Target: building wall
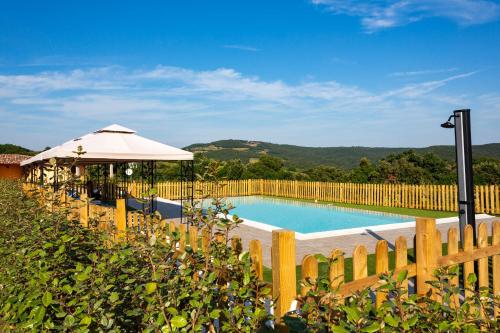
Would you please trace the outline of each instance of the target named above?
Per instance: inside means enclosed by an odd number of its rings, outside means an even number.
[[[22,176],[22,170],[21,166],[17,165],[10,165],[0,164],[0,178],[15,179],[20,179]]]

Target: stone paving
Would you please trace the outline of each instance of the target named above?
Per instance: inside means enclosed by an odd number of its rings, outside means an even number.
[[[407,238],[408,249],[413,247],[413,240],[415,233],[415,227],[405,228],[373,232],[369,230],[363,233],[344,236],[337,236],[318,239],[306,240],[296,240],[296,261],[298,265],[306,254],[313,254],[320,253],[328,256],[333,249],[338,248],[344,251],[347,257],[351,257],[352,252],[357,245],[362,245],[366,246],[368,253],[374,253],[377,240],[387,240],[389,245],[389,250],[394,249],[394,242],[399,236],[403,236]],[[250,240],[257,239],[261,241],[263,250],[263,264],[269,268],[271,265],[271,250],[272,236],[271,232],[245,225],[241,225],[232,233],[239,235],[242,239],[244,249],[248,249],[248,244]],[[443,243],[447,241],[447,230],[452,227],[458,227],[458,222],[453,222],[437,225],[437,229],[441,231]],[[486,219],[477,220],[477,224],[485,221],[488,225],[488,231],[491,235],[491,222],[496,218],[488,218]]]

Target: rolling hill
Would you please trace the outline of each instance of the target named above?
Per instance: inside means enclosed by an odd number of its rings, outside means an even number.
[[[35,155],[37,152],[31,150],[17,145],[11,144],[0,144],[0,154],[16,154],[31,155]]]
[[[257,141],[233,140],[221,140],[208,143],[199,143],[190,145],[184,148],[195,153],[199,153],[211,158],[222,160],[239,159],[246,162],[256,159],[262,154],[268,154],[283,159],[288,167],[307,168],[320,165],[337,166],[346,169],[350,169],[358,165],[361,158],[366,157],[373,161],[377,161],[393,153],[399,153],[411,149],[419,153],[431,152],[448,160],[455,160],[454,146],[433,146],[422,148],[393,148],[377,147],[373,148],[367,147],[308,147]],[[474,158],[486,157],[500,159],[500,143],[490,143],[492,144],[477,145],[473,146],[473,154]],[[38,152],[12,144],[0,144],[0,153],[34,155]]]
[[[221,160],[238,159],[247,162],[257,158],[262,154],[267,154],[284,159],[285,164],[290,167],[307,168],[322,165],[336,166],[347,169],[357,166],[361,157],[366,157],[373,161],[377,161],[386,156],[392,153],[399,153],[411,149],[419,153],[423,153],[432,152],[439,156],[448,160],[455,160],[454,146],[433,146],[422,148],[391,148],[377,147],[373,148],[367,147],[309,147],[281,144],[275,144],[266,142],[238,140],[221,140],[208,143],[201,143],[193,144],[184,148],[195,153],[200,153],[208,157]],[[500,159],[500,143],[490,143],[492,144],[477,145],[473,146],[473,158],[487,157]]]

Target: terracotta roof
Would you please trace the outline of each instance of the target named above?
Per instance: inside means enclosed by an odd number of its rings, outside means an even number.
[[[0,154],[0,164],[17,165],[19,165],[22,161],[27,159],[31,157],[32,156],[17,154]]]

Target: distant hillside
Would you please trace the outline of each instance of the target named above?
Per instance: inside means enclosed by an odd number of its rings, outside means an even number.
[[[0,144],[0,154],[17,154],[30,155],[34,155],[37,153],[36,152],[26,148],[12,144]]]
[[[286,161],[287,166],[302,168],[307,168],[322,165],[333,165],[344,168],[349,169],[358,165],[359,161],[362,157],[366,157],[373,161],[377,161],[386,156],[392,153],[399,153],[411,149],[419,153],[432,152],[443,158],[450,160],[455,160],[454,146],[432,146],[424,148],[387,148],[379,147],[375,148],[363,147],[306,147],[282,144],[278,144],[256,141],[232,140],[221,140],[205,144],[194,144],[184,148],[196,153],[201,153],[208,157],[221,160],[238,159],[247,162],[254,158],[258,158],[260,154],[267,154],[281,158]],[[473,152],[474,158],[487,157],[500,159],[500,143],[491,143],[493,144],[477,145],[473,147]]]

